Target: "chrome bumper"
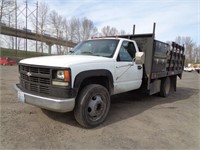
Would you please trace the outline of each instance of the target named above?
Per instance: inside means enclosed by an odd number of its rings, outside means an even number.
[[[15,84],[15,89],[17,93],[18,96],[18,100],[28,104],[34,105],[45,109],[54,111],[59,112],[68,112],[73,110],[75,105],[75,98],[64,99],[60,98],[57,99],[53,98],[42,97],[40,96],[34,95],[24,92],[16,85]]]

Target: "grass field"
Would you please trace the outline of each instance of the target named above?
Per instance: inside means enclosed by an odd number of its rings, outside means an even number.
[[[38,51],[38,53],[30,51],[27,51],[27,54],[26,51],[18,50],[16,53],[16,50],[9,49],[5,48],[0,48],[0,53],[1,57],[7,57],[16,61],[18,61],[24,58],[27,58],[41,56],[45,56],[49,54],[45,53],[39,53]]]

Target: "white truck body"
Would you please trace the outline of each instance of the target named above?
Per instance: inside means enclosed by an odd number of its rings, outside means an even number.
[[[176,43],[172,43],[172,50],[170,50],[169,44],[154,40],[154,34],[147,34],[145,35],[126,35],[119,37],[100,38],[83,41],[76,46],[69,55],[59,56],[48,56],[24,59],[19,62],[20,83],[15,86],[19,100],[23,102],[53,111],[62,112],[74,111],[75,118],[81,125],[88,128],[95,127],[104,121],[108,113],[110,106],[110,95],[112,95],[139,89],[151,95],[159,92],[161,96],[166,97],[170,92],[172,87],[176,91],[176,79],[178,75],[181,78],[184,62],[184,48]]]

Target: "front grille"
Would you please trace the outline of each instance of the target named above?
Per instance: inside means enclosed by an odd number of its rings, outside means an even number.
[[[51,72],[49,68],[35,67],[30,66],[20,65],[19,69],[20,71],[20,76],[21,86],[25,89],[32,92],[35,92],[43,94],[49,94],[50,92],[50,87],[51,81],[50,74]]]
[[[20,64],[19,66],[20,80],[20,84],[23,91],[29,93],[40,96],[49,97],[64,98],[68,98],[75,97],[74,92],[68,85],[68,87],[58,86],[52,85],[51,83],[54,71],[58,69],[57,68],[49,67],[51,68],[46,68],[41,66],[37,66]]]
[[[26,74],[21,74],[21,79],[32,82],[44,84],[50,84],[50,79],[48,78],[44,78],[32,76],[24,75]]]
[[[29,91],[35,92],[43,94],[49,94],[49,87],[47,86],[40,85],[28,82],[21,80],[21,86],[24,88]]]
[[[45,74],[50,74],[50,69],[48,68],[42,68],[36,67],[24,66],[20,66],[20,70],[22,70],[28,72],[36,73]]]

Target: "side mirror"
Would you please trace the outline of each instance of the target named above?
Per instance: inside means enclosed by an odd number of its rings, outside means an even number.
[[[135,63],[138,64],[144,64],[145,58],[145,56],[144,52],[136,52]]]

